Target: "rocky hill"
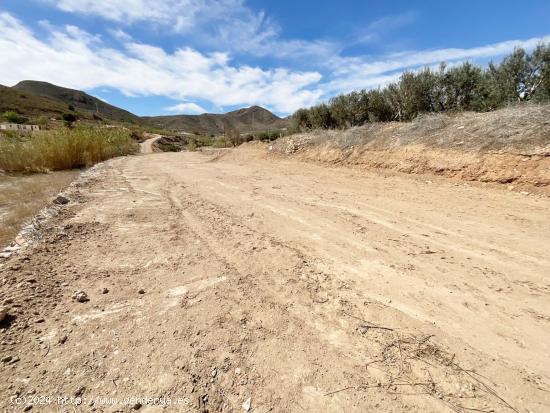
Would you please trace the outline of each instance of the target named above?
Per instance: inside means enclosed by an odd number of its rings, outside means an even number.
[[[15,111],[23,115],[31,117],[36,117],[44,115],[49,117],[62,115],[61,114],[68,111],[67,105],[62,102],[47,97],[41,96],[0,85],[0,113],[3,113],[7,111]]]
[[[142,118],[146,123],[156,127],[178,131],[178,130],[196,133],[207,134],[219,134],[228,129],[235,129],[241,132],[263,131],[273,129],[281,129],[289,126],[289,120],[280,118],[264,108],[257,106],[253,106],[222,114],[181,115],[166,116],[146,117]]]
[[[50,83],[38,81],[26,80],[20,82],[11,88],[14,91],[51,99],[57,102],[62,102],[66,104],[65,110],[66,112],[68,104],[72,106],[78,111],[91,115],[95,114],[102,118],[109,120],[136,123],[141,122],[139,117],[127,111],[107,103],[84,92],[78,90],[61,87]]]

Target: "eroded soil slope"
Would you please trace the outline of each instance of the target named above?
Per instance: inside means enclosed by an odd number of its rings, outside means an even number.
[[[404,176],[330,168],[288,161],[265,161],[255,151],[240,150],[215,159],[199,153],[166,153],[112,160],[101,166],[67,194],[71,201],[42,230],[43,240],[0,263],[1,300],[10,310],[0,329],[0,409],[20,412],[24,407],[10,404],[10,396],[78,396],[95,405],[75,406],[76,411],[164,411],[162,405],[123,403],[125,397],[165,397],[186,399],[186,406],[168,407],[168,411],[235,412],[362,412],[369,411],[408,412],[445,411],[545,412],[550,409],[550,360],[547,345],[550,340],[550,262],[547,249],[550,242],[550,199],[460,184],[438,179],[429,182]],[[35,405],[31,411],[73,411],[73,406]],[[75,291],[85,291],[90,301],[80,302],[72,298]],[[96,398],[111,398],[111,405]]]
[[[398,122],[376,123],[343,131],[323,130],[290,136],[277,141],[270,146],[270,152],[292,157],[296,159],[334,165],[344,165],[358,168],[383,169],[415,174],[427,173],[471,181],[494,182],[508,185],[511,189],[523,189],[540,193],[550,194],[550,105],[520,105],[492,112],[482,113],[435,114],[422,116],[411,122]]]

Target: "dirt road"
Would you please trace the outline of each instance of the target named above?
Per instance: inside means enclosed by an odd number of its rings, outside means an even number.
[[[12,412],[11,396],[80,396],[98,411],[139,411],[264,412],[472,412],[545,412],[550,410],[550,256],[550,199],[441,180],[327,168],[302,163],[264,160],[254,151],[240,150],[218,158],[196,153],[167,153],[109,161],[69,195],[71,201],[54,221],[43,242],[4,262],[1,272],[3,302],[7,299],[12,313],[1,329],[2,357],[13,357],[0,365],[0,407]],[[159,400],[122,401],[127,397],[163,397],[181,405],[162,406]],[[62,411],[56,401],[46,406],[35,405],[32,411]],[[80,303],[70,297],[79,289],[87,293],[89,301]],[[77,411],[91,411],[91,406],[76,406]]]
[[[149,154],[153,153],[153,146],[158,140],[162,138],[162,135],[149,133],[145,135],[149,138],[145,140],[146,141],[140,143],[140,152],[144,154]]]

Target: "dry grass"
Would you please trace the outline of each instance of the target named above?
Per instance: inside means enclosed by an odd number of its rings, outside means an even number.
[[[12,176],[0,175],[0,249],[8,244],[19,231],[24,223],[31,218],[53,197],[73,180],[78,175],[78,171],[74,170],[70,171],[61,171],[53,173]]]
[[[102,128],[81,127],[74,129],[60,129],[49,131],[43,131],[25,135],[9,135],[0,137],[0,170],[8,172],[39,172],[70,169],[91,165],[113,157],[130,154],[137,151],[137,145],[131,136],[129,131],[113,128]]]
[[[289,153],[297,151],[304,147],[319,146],[323,145],[333,149],[346,150],[358,148],[373,150],[389,150],[409,145],[420,145],[434,149],[454,149],[472,153],[503,153],[533,155],[545,155],[550,153],[550,120],[550,105],[521,104],[487,113],[466,112],[451,114],[428,114],[420,116],[411,122],[396,122],[374,123],[345,130],[317,130],[280,139],[274,145],[274,150]]]
[[[454,354],[432,341],[433,335],[420,336],[403,333],[384,326],[375,325],[352,314],[344,312],[345,315],[359,321],[356,330],[368,342],[368,359],[365,363],[365,382],[356,383],[330,392],[325,396],[348,390],[365,391],[372,388],[380,389],[391,395],[419,395],[434,399],[443,409],[461,413],[474,411],[487,413],[494,412],[519,412],[504,397],[496,392],[494,383],[474,370],[462,366]]]

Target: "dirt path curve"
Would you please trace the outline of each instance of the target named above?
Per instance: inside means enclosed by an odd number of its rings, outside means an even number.
[[[319,167],[314,165],[261,159],[256,152],[240,150],[216,158],[197,153],[165,153],[111,160],[71,195],[71,201],[45,232],[44,242],[1,264],[1,299],[10,305],[12,317],[1,326],[1,355],[12,359],[0,363],[0,410],[14,411],[11,396],[36,403],[32,411],[60,411],[57,396],[81,397],[98,411],[118,411],[259,412],[490,412],[545,412],[550,410],[550,256],[550,200],[445,181]],[[76,290],[86,291],[90,300],[81,304],[70,297]],[[29,396],[55,396],[45,407]],[[129,397],[160,398],[137,402]],[[91,411],[88,404],[75,410]]]
[[[146,135],[150,137],[149,138],[143,142],[140,143],[140,152],[143,154],[148,154],[153,153],[153,146],[158,140],[162,138],[162,135],[156,134],[150,134],[150,133]]]

